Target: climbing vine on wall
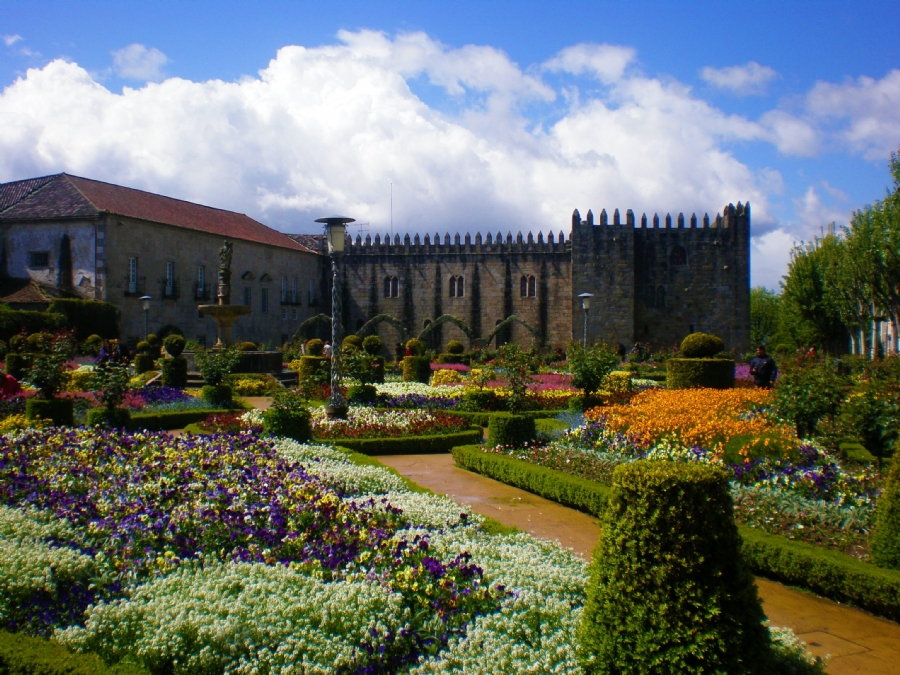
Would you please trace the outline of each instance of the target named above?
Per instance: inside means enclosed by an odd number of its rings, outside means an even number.
[[[481,288],[479,267],[476,261],[473,265],[473,270],[471,282],[470,310],[469,325],[474,338],[480,337],[482,333],[482,325],[481,321],[482,313]]]

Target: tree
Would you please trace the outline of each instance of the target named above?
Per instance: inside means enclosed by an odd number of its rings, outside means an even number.
[[[750,300],[750,336],[751,346],[771,344],[778,335],[781,321],[781,297],[771,290],[758,286],[751,289]]]
[[[605,343],[601,343],[585,349],[576,342],[571,342],[567,349],[567,362],[569,370],[573,376],[572,385],[583,390],[585,397],[589,396],[599,390],[606,376],[620,364],[620,358],[615,349]]]

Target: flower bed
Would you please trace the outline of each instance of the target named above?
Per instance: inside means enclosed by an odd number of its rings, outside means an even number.
[[[350,407],[345,420],[333,420],[328,418],[324,408],[313,408],[311,419],[314,438],[321,439],[364,439],[425,436],[466,431],[469,425],[466,421],[458,417],[444,413],[421,410],[410,411],[404,410],[384,411],[369,407]]]

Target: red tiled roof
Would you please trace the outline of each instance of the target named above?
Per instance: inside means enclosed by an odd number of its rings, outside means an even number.
[[[104,212],[213,234],[228,238],[256,242],[301,251],[310,250],[286,235],[244,215],[134,189],[61,173],[53,176],[0,185],[0,220],[23,219],[43,219],[96,216]]]
[[[15,304],[49,304],[52,300],[45,295],[37,284],[29,280],[11,279],[5,279],[0,282],[0,302]]]

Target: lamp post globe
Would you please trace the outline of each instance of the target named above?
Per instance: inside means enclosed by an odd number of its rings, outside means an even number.
[[[346,225],[356,220],[345,216],[334,215],[314,220],[315,222],[324,224],[325,234],[332,265],[332,321],[331,344],[331,371],[330,376],[331,392],[326,412],[329,418],[336,419],[342,419],[346,417],[347,407],[343,395],[340,356],[342,312],[340,286],[338,270],[338,260],[344,249],[346,230]]]

